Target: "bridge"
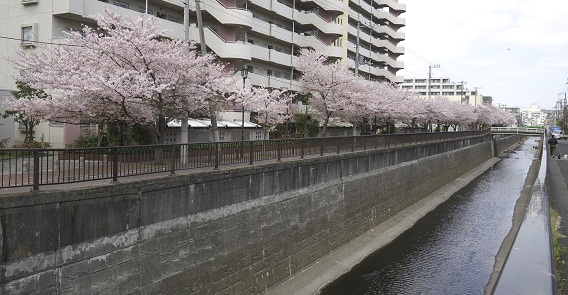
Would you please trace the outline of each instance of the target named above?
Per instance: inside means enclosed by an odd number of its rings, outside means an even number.
[[[546,132],[544,128],[522,127],[491,127],[491,134],[513,135],[542,135]]]

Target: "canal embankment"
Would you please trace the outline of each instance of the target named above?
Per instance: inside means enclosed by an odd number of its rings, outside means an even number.
[[[352,242],[362,248],[360,235],[384,230],[375,226],[386,225],[385,232],[399,223],[390,219],[416,214],[426,214],[428,205],[421,203],[426,197],[448,185],[466,184],[470,178],[464,177],[493,159],[494,149],[503,150],[517,143],[519,136],[504,137],[494,140],[485,135],[461,139],[392,147],[279,163],[272,163],[171,176],[67,190],[20,193],[0,198],[1,243],[0,290],[1,294],[42,293],[74,294],[89,291],[94,293],[115,292],[126,294],[135,292],[196,293],[260,294],[291,277],[297,277],[322,263],[323,258]],[[404,210],[413,207],[412,213]]]

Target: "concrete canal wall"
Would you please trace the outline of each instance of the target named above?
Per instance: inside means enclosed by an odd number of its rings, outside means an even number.
[[[140,294],[259,294],[302,270],[343,245],[395,215],[400,211],[491,158],[494,146],[501,152],[521,140],[518,136],[503,137],[492,141],[491,136],[395,147],[236,168],[225,168],[215,171],[193,171],[183,175],[165,176],[83,188],[0,195],[0,294]]]

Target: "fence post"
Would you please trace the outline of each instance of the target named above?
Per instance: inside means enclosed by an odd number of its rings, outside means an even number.
[[[301,157],[299,158],[304,159],[305,151],[305,140],[306,142],[305,138],[301,138],[303,139],[300,139],[301,153]]]
[[[338,139],[337,142],[337,154],[339,154],[341,149],[341,139]]]
[[[319,138],[318,141],[319,141],[320,151],[320,156],[323,156],[324,152],[324,138]]]
[[[40,172],[40,165],[39,150],[35,149],[33,153],[34,162],[33,167],[33,191],[35,191],[39,190]]]
[[[254,156],[253,141],[249,141],[249,164],[252,165],[254,160]]]
[[[282,146],[282,142],[283,141],[279,140],[277,142],[277,162],[281,162],[281,154]]]
[[[171,147],[171,151],[170,155],[171,159],[170,163],[171,165],[170,170],[171,168],[170,174],[175,174],[175,167],[176,145],[174,145]],[[182,151],[184,147],[183,143],[181,146],[180,144],[180,154],[182,154],[183,155],[179,158],[183,157],[184,152]]]
[[[353,136],[352,147],[351,153],[352,152],[354,152],[356,147],[356,140],[357,136]]]
[[[215,158],[214,156],[215,165],[214,169],[218,169],[219,168],[220,158],[220,143],[218,142],[217,142],[213,144],[215,144]]]
[[[117,147],[113,147],[112,150],[112,159],[113,163],[112,174],[112,178],[113,182],[116,182],[118,178],[118,149]]]

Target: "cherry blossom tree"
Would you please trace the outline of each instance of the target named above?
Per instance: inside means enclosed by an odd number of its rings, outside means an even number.
[[[319,112],[323,118],[323,125],[322,136],[326,136],[327,127],[330,119],[336,112],[340,112],[344,110],[349,102],[349,98],[356,90],[355,86],[356,76],[351,72],[347,66],[339,61],[331,62],[326,55],[320,52],[309,49],[301,49],[297,69],[302,72],[302,76],[301,80],[302,86],[302,93],[310,93],[310,103],[311,107]]]
[[[250,90],[245,90],[238,94],[235,99],[235,102],[243,104],[248,109],[257,113],[256,118],[257,122],[264,128],[265,137],[269,131],[273,131],[277,125],[284,122],[286,118],[287,110],[289,104],[293,96],[288,93],[287,90],[271,89],[263,87],[254,87]]]
[[[23,109],[18,106],[27,104],[31,100],[45,100],[49,99],[49,95],[45,92],[31,87],[25,83],[18,81],[16,83],[18,91],[12,91],[13,99],[7,104],[7,108],[2,117],[6,118],[12,116],[16,122],[24,126],[26,134],[24,140],[24,144],[31,143],[34,139],[33,135],[35,126],[36,126],[40,123],[40,119],[24,109]]]
[[[31,100],[26,104],[18,105],[22,110],[46,120],[74,123],[84,120],[99,122],[114,121],[140,125],[150,133],[154,143],[163,143],[168,121],[183,117],[192,112],[208,112],[212,102],[222,98],[231,90],[232,73],[228,72],[210,55],[199,56],[192,45],[187,54],[182,41],[164,38],[164,32],[160,31],[156,19],[147,19],[142,27],[142,17],[132,18],[107,10],[105,14],[91,17],[97,22],[97,29],[85,25],[81,31],[65,32],[66,38],[61,45],[47,46],[40,45],[34,50],[21,50],[12,62],[22,75],[15,78],[35,88],[50,90],[51,100]],[[215,103],[214,110],[221,104]]]

